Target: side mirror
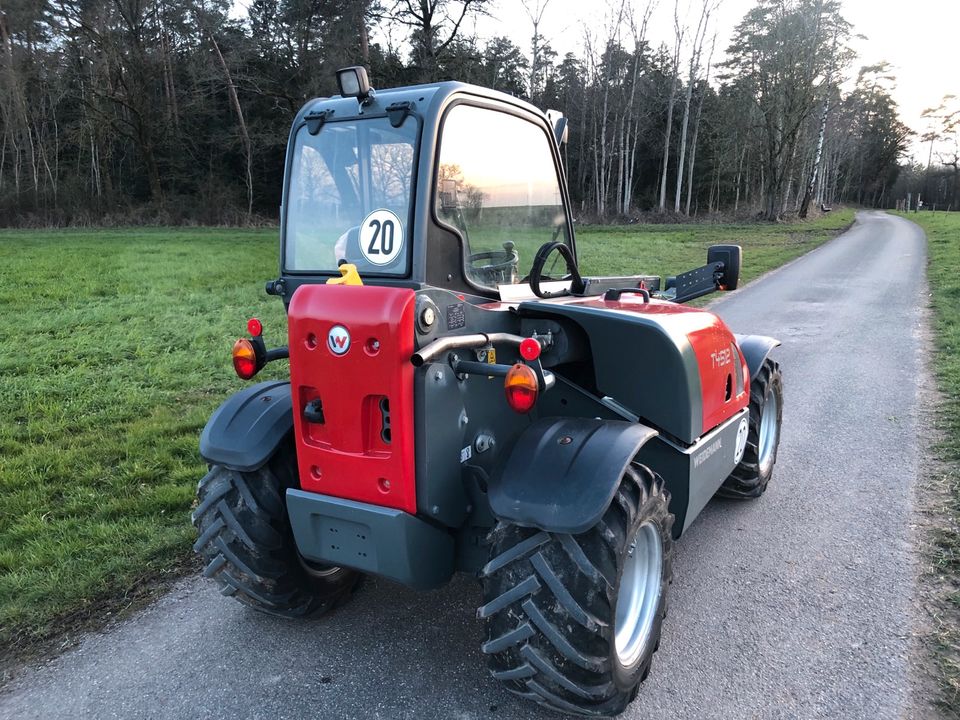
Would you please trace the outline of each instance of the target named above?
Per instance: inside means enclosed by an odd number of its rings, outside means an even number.
[[[553,127],[555,138],[559,147],[567,142],[568,138],[568,122],[563,113],[555,110],[548,110],[546,114]]]
[[[735,290],[738,286],[740,278],[742,255],[742,248],[738,245],[713,245],[708,248],[707,265],[717,262],[724,262],[723,275],[719,281],[720,289],[728,291]]]

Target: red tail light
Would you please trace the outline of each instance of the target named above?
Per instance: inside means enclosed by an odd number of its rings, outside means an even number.
[[[256,352],[250,340],[242,338],[237,340],[232,349],[232,356],[234,368],[237,374],[242,379],[249,380],[258,372]]]
[[[526,338],[520,343],[519,350],[520,354],[525,360],[530,361],[536,360],[541,355],[541,346],[538,340],[534,338]]]
[[[511,367],[505,378],[504,388],[508,404],[516,413],[528,413],[536,403],[539,389],[537,377],[534,371],[527,365],[517,363]]]

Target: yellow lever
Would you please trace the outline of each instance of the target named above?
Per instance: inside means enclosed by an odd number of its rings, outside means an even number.
[[[341,278],[331,278],[327,280],[326,284],[341,285],[351,285],[362,286],[363,283],[355,264],[344,263],[338,267],[341,273]]]

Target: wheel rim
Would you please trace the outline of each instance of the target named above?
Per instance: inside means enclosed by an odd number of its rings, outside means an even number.
[[[325,565],[308,560],[298,553],[298,559],[301,566],[307,575],[316,579],[328,578],[341,570],[340,566]]]
[[[649,522],[641,526],[628,549],[618,591],[615,622],[615,649],[621,664],[628,667],[636,663],[647,643],[658,608],[660,599],[663,556],[662,542],[657,527]]]
[[[772,464],[774,452],[777,445],[777,438],[778,434],[777,419],[779,409],[777,396],[771,387],[768,391],[761,417],[759,432],[759,447],[758,451],[760,468],[761,472],[766,472]]]

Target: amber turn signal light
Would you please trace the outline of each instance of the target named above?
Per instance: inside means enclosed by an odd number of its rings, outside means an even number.
[[[237,340],[232,349],[232,357],[234,368],[237,375],[242,379],[249,380],[258,372],[256,352],[251,341],[245,338],[242,338]]]
[[[538,380],[535,372],[527,365],[518,363],[513,365],[507,373],[504,382],[504,388],[508,404],[516,413],[528,413],[536,403],[539,389]]]

